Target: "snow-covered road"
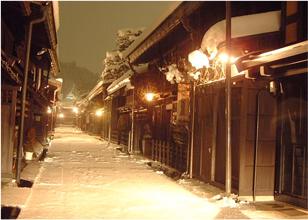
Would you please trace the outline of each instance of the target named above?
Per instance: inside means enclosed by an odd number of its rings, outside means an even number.
[[[81,132],[71,127],[58,127],[52,145],[42,166],[27,201],[18,218],[30,219],[70,219],[74,218],[83,219],[150,219],[168,219],[214,218],[219,212],[217,206],[193,194],[173,181],[160,174],[156,173],[141,160],[116,150],[116,145],[112,144],[108,146],[108,142],[102,141]]]

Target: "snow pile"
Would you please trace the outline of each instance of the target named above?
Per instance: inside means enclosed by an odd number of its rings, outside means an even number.
[[[44,162],[52,162],[53,160],[53,158],[51,157],[46,157],[44,160]]]
[[[279,31],[280,25],[281,11],[272,11],[274,12],[269,12],[250,15],[242,16],[235,17],[231,18],[231,37],[235,38],[266,33],[272,32]],[[210,28],[205,34],[202,41],[201,45],[201,49],[204,53],[207,51],[210,55],[210,59],[212,59],[218,54],[217,46],[226,40],[226,19],[217,23]]]
[[[220,207],[236,207],[238,206],[237,201],[237,195],[236,197],[233,193],[230,197],[228,197],[220,195],[215,196],[215,197],[217,200],[216,204],[217,203]]]
[[[170,82],[172,84],[176,83],[180,83],[182,80],[182,76],[181,72],[180,72],[175,64],[172,64],[167,67],[168,71],[169,72],[165,72],[166,78],[166,80]]]
[[[127,91],[128,90],[132,88],[132,86],[130,81],[130,77],[134,75],[134,73],[132,70],[128,70],[127,72],[117,79],[113,81],[113,82],[107,89],[108,93],[110,94],[125,86],[126,86]],[[148,64],[141,64],[135,67],[134,65],[134,70],[137,74],[141,74],[147,71],[148,69]]]
[[[111,52],[109,51],[106,52],[106,57],[103,61],[105,68],[101,75],[101,78],[106,81],[109,80],[114,80],[120,77],[126,72],[129,70],[129,66],[127,62],[123,57],[123,56],[122,52],[126,50],[136,39],[142,32],[145,29],[143,27],[139,28],[126,28],[118,30],[117,36],[119,37],[115,40],[115,44],[119,48]]]
[[[120,51],[116,50],[118,51],[113,51],[111,52],[107,51],[106,53],[106,57],[103,61],[103,63],[105,66],[105,68],[103,72],[102,73],[101,77],[105,80],[115,79],[119,77],[125,73],[129,68],[127,62],[126,64],[125,60],[121,59],[120,55]]]
[[[116,45],[119,45],[119,47],[124,49],[125,50],[132,42],[136,40],[139,35],[143,32],[145,28],[143,27],[141,27],[136,29],[130,28],[126,28],[118,30],[117,36],[118,34],[118,39],[115,41]]]

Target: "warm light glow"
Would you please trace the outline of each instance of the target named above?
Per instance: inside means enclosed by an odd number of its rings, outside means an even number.
[[[194,77],[195,80],[198,80],[199,76],[201,73],[199,71],[195,73],[193,77]]]
[[[230,60],[231,63],[233,63],[237,61],[238,59],[239,58],[231,57]]]
[[[75,107],[73,110],[75,113],[78,113],[78,108]]]
[[[51,112],[51,108],[49,106],[47,109],[47,113],[50,114]]]
[[[99,116],[100,116],[104,113],[103,112],[102,110],[98,110],[97,112],[96,110],[96,115]]]
[[[224,53],[223,53],[219,55],[219,59],[226,63],[228,60],[228,55]]]
[[[229,58],[227,54],[225,53],[223,53],[219,55],[219,59],[226,63],[227,62]],[[230,62],[232,63],[237,62],[235,61],[239,58],[231,57],[230,58]]]
[[[58,117],[63,118],[64,116],[64,114],[62,113],[58,115],[60,116]]]
[[[55,79],[60,82],[63,82],[63,80],[64,79],[60,78]]]
[[[189,61],[192,65],[193,66],[197,69],[203,68],[203,66],[207,66],[205,67],[209,68],[209,61],[207,56],[203,53],[198,50],[191,52],[189,55],[188,59]]]
[[[147,93],[146,96],[147,101],[152,101],[153,99],[153,93]]]

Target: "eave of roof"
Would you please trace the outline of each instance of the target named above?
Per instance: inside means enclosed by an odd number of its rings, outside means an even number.
[[[128,48],[122,53],[124,58],[128,58],[131,63],[133,63],[146,51],[155,44],[156,44],[161,40],[176,27],[180,24],[183,18],[189,15],[195,11],[201,5],[205,3],[201,1],[190,2],[186,1],[182,1],[180,2],[173,2],[167,10],[150,26],[140,36],[136,41],[131,44],[129,48]]]
[[[301,71],[294,71],[298,74],[307,71],[308,57],[308,40],[302,42],[291,45],[274,50],[264,53],[258,55],[253,57],[255,59],[249,59],[249,57],[243,58],[235,62],[235,66],[236,65],[239,72],[241,71],[253,69],[260,69],[260,76],[273,76],[268,72],[287,72],[291,70],[301,69]]]
[[[48,48],[48,52],[51,59],[52,65],[52,67],[51,72],[56,76],[58,75],[60,71],[60,67],[59,62],[57,51],[57,34],[54,13],[54,5],[52,1],[32,1],[30,5],[31,10],[30,19],[33,20],[38,18],[42,16],[41,11],[41,6],[44,4],[48,3],[47,11],[46,14],[46,18],[44,22],[33,26],[33,43],[38,42],[45,42],[41,40],[42,36],[42,32],[45,32],[47,36],[48,40],[48,45],[38,45],[42,47]]]

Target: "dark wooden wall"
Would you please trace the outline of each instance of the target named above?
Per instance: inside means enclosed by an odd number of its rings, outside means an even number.
[[[16,145],[15,132],[16,111],[17,97],[17,91],[20,91],[20,87],[17,87],[2,85],[1,92],[1,174],[2,178],[5,177],[11,177],[13,174],[12,170],[13,166],[13,159],[14,145]]]
[[[253,184],[254,160],[255,137],[256,125],[256,103],[258,90],[263,89],[260,93],[260,119],[258,148],[257,177],[256,188],[257,196],[269,196],[273,197],[274,187],[276,136],[276,105],[277,100],[270,95],[268,91],[264,89],[268,81],[253,83],[242,76],[234,81],[232,87],[232,125],[231,129],[232,167],[232,187],[234,191],[239,193],[240,196],[252,196]],[[203,86],[197,89],[196,100],[196,113],[193,172],[195,177],[204,181],[212,183],[217,186],[224,187],[225,181],[225,156],[226,152],[225,115],[225,94],[224,83],[221,82]]]

